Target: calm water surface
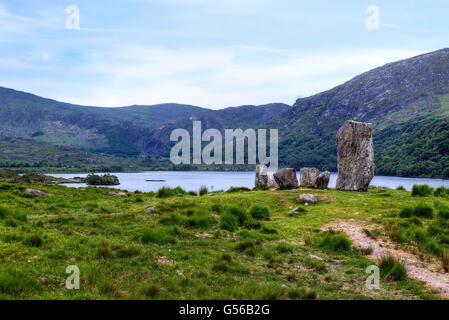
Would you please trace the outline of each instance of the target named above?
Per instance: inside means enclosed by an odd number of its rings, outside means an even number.
[[[149,171],[151,172],[127,173],[112,173],[120,179],[120,185],[110,187],[132,191],[140,191],[145,192],[156,191],[163,186],[175,187],[179,186],[188,191],[192,190],[197,192],[203,184],[211,191],[222,190],[226,190],[231,187],[242,187],[254,188],[255,172],[195,172],[191,171],[187,172],[171,171]],[[403,186],[409,191],[414,184],[427,184],[433,187],[444,186],[449,187],[449,180],[420,178],[411,178],[379,176],[375,176],[370,184],[390,188],[395,188],[399,186]],[[72,174],[49,174],[56,177],[71,178],[77,176],[84,177],[88,174]],[[329,187],[336,187],[337,174],[332,172]],[[85,184],[65,184],[71,187],[81,187],[86,186]],[[145,180],[165,180],[162,182],[151,182]]]

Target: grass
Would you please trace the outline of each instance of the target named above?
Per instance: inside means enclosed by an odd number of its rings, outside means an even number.
[[[443,206],[449,206],[449,200],[443,197],[412,197],[408,191],[387,190],[390,196],[386,197],[374,190],[365,193],[316,190],[301,188],[303,193],[312,193],[321,200],[301,215],[290,216],[289,212],[298,205],[289,190],[273,192],[269,190],[233,192],[209,192],[206,196],[191,195],[180,188],[164,188],[156,193],[130,193],[125,197],[114,197],[107,194],[114,189],[89,187],[69,188],[59,185],[27,185],[3,183],[0,188],[0,298],[9,299],[291,299],[431,299],[437,297],[419,282],[410,279],[385,281],[379,290],[365,289],[366,267],[375,263],[353,248],[344,233],[321,232],[319,228],[336,219],[355,219],[377,225],[375,231],[370,231],[373,237],[385,236],[390,229],[403,236],[401,246],[418,246],[418,238],[423,252],[442,252],[435,259],[441,260],[449,246],[446,242],[449,229],[444,219],[438,215],[428,218],[417,216],[402,219],[397,213],[404,207],[417,207],[420,203],[429,206],[437,212],[444,212]],[[74,264],[80,268],[81,290],[67,290],[65,268]],[[27,194],[23,191],[29,187],[48,193],[48,197]],[[400,279],[400,266],[391,272],[391,279]],[[155,208],[150,214],[144,210],[151,206]]]

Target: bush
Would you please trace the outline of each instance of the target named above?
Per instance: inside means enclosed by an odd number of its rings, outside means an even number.
[[[85,178],[85,182],[89,185],[119,185],[120,183],[118,177],[114,175],[106,174],[102,176],[91,173]]]
[[[157,192],[157,197],[162,198],[172,197],[179,196],[183,196],[187,194],[187,192],[180,187],[172,188],[166,186],[162,186]]]
[[[153,230],[146,230],[144,231],[143,231],[139,238],[141,242],[145,244],[148,243],[155,243],[160,245],[169,244],[174,244],[176,243],[176,239],[166,234],[159,231]]]
[[[449,219],[449,207],[439,201],[435,201],[435,203],[434,204],[438,212],[438,217],[444,220]]]
[[[434,192],[434,196],[439,197],[447,197],[449,194],[449,188],[445,188],[444,186],[441,186],[437,188]]]
[[[270,214],[269,210],[266,206],[262,205],[253,205],[250,210],[250,213],[253,218],[260,220],[269,220],[270,218]]]
[[[245,222],[246,220],[247,222],[248,216],[247,212],[243,207],[235,205],[230,207],[227,210],[227,212],[237,217],[238,220],[240,225],[244,224]]]
[[[382,257],[379,263],[379,265],[381,276],[388,280],[395,281],[402,281],[406,280],[407,277],[407,273],[405,268],[403,264],[395,259],[394,257],[390,255],[391,256],[386,256]]]
[[[442,254],[441,258],[442,266],[445,271],[445,272],[449,272],[449,252],[445,249]]]
[[[280,242],[276,247],[276,251],[280,253],[289,253],[293,252],[293,247],[291,245],[284,242]]]
[[[414,208],[410,207],[406,207],[402,209],[401,210],[399,214],[400,217],[403,218],[409,218],[413,216],[414,214]]]
[[[401,191],[405,191],[406,189],[402,186],[398,186],[396,189],[396,190]]]
[[[345,234],[341,233],[334,234],[330,232],[327,232],[324,238],[320,241],[320,246],[330,251],[339,251],[343,252],[348,251],[351,249],[351,243],[349,239]]]
[[[432,195],[433,191],[433,188],[426,184],[422,185],[414,185],[412,189],[412,196],[419,196],[424,197]]]
[[[229,213],[225,213],[220,216],[220,228],[228,231],[233,232],[238,229],[239,225],[239,221],[238,221],[237,217]]]
[[[200,187],[199,194],[201,196],[206,195],[208,193],[208,189],[207,186],[203,185]]]
[[[29,294],[34,291],[38,291],[42,288],[39,282],[33,278],[25,274],[15,270],[9,270],[5,271],[0,271],[0,294],[7,294],[15,296],[20,296],[25,294]]]
[[[39,235],[35,234],[28,237],[24,240],[24,244],[28,246],[35,247],[41,247],[43,242],[42,237]]]
[[[402,208],[398,215],[402,218],[410,218],[414,216],[426,218],[432,218],[433,216],[433,208],[427,205],[423,204],[420,204],[414,208],[412,207],[408,207]]]
[[[427,205],[423,204],[419,204],[414,210],[414,215],[418,217],[428,218],[432,218],[433,216],[433,208]]]

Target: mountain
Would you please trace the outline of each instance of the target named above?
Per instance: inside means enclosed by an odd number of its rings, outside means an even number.
[[[192,120],[202,120],[206,127],[213,124],[215,128],[246,128],[261,125],[291,106],[283,104],[270,104],[262,106],[250,106],[232,107],[217,111],[189,105],[178,104],[138,105],[116,108],[107,108],[75,105],[44,98],[31,94],[10,89],[0,87],[0,135],[4,137],[11,137],[22,138],[21,145],[34,141],[48,144],[40,146],[46,150],[50,145],[68,147],[95,153],[107,153],[115,156],[136,157],[141,156],[153,158],[158,158],[168,154],[170,146],[169,139],[171,130],[178,128],[192,129]],[[28,162],[37,162],[42,161],[44,157],[28,157]],[[5,155],[0,152],[0,159],[4,159]],[[24,160],[17,157],[17,161]]]
[[[443,49],[438,51],[391,63],[362,74],[343,84],[325,92],[306,98],[298,99],[292,107],[267,123],[266,127],[277,127],[280,131],[279,150],[281,165],[297,167],[313,166],[334,171],[337,164],[335,142],[335,135],[339,127],[348,119],[373,123],[373,135],[376,158],[376,173],[381,174],[405,176],[418,176],[449,177],[449,149],[447,145],[449,134],[447,123],[449,116],[449,49]]]

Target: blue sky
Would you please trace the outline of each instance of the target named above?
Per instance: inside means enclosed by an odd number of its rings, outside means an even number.
[[[87,105],[116,106],[170,102],[186,103],[217,109],[235,105],[283,102],[291,104],[299,97],[305,97],[331,88],[348,80],[358,74],[389,62],[448,47],[449,23],[449,3],[445,0],[421,1],[388,0],[382,1],[344,0],[339,1],[257,0],[74,0],[61,1],[19,0],[10,1],[0,0],[0,85],[63,101]],[[66,29],[66,7],[76,5],[80,12],[80,30]],[[370,4],[379,7],[380,29],[366,28],[367,8]]]

